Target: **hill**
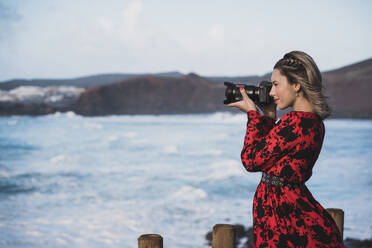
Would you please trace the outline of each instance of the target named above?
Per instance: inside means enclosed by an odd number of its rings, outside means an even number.
[[[223,81],[230,81],[256,85],[260,81],[270,79],[270,73],[260,76],[218,77],[204,77],[193,74],[183,75],[176,72],[161,74],[105,74],[66,80],[48,81],[50,80],[10,81],[5,83],[0,91],[0,116],[17,115],[17,114],[36,115],[52,113],[56,111],[74,111],[79,114],[88,116],[122,114],[168,114],[201,113],[220,111],[235,111],[222,104],[224,97]],[[372,118],[372,101],[368,101],[372,87],[372,58],[367,60],[334,70],[323,72],[323,84],[333,112],[330,118]],[[19,87],[23,83],[30,86],[14,88],[17,84]],[[72,86],[76,89],[65,88],[60,85]],[[7,87],[13,90],[6,91]]]
[[[324,72],[322,75],[326,94],[328,95],[330,104],[333,110],[332,117],[355,118],[372,118],[372,101],[369,100],[372,90],[372,58],[364,61],[340,68],[335,70]]]
[[[72,108],[77,113],[83,115],[144,114],[171,114],[194,113],[204,113],[225,110],[221,97],[224,93],[224,87],[212,83],[204,78],[200,77],[195,74],[189,74],[180,78],[157,77],[151,76],[136,78],[125,80],[109,85],[91,88],[84,92],[76,103]]]

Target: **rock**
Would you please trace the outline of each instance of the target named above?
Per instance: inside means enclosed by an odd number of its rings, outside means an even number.
[[[253,248],[253,227],[249,227],[247,228],[240,224],[235,224],[236,232],[236,234],[237,248]],[[344,245],[348,248],[372,248],[372,239],[361,240],[357,239],[350,238],[346,238],[344,241]],[[207,241],[207,245],[211,246],[212,244],[212,231],[207,233],[205,237]]]
[[[361,240],[350,238],[346,238],[344,241],[345,246],[349,248],[372,248],[372,239]]]

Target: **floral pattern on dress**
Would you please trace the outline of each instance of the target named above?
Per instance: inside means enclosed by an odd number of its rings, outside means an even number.
[[[323,142],[325,131],[324,123],[316,114],[309,112],[293,111],[286,114],[276,123],[274,119],[261,115],[256,111],[249,111],[246,135],[244,139],[244,146],[241,153],[242,163],[248,172],[263,172],[280,177],[289,182],[296,184],[302,184],[303,186],[294,188],[289,186],[276,186],[260,181],[254,196],[253,209],[254,247],[334,247],[344,247],[339,231],[333,219],[329,214],[314,198],[304,183],[311,177],[313,167],[319,155]]]

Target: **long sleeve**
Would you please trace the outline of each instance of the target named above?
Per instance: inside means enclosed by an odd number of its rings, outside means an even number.
[[[256,190],[252,207],[254,242],[255,247],[321,247],[344,248],[338,228],[330,215],[314,198],[304,183],[311,177],[313,167],[320,153],[324,138],[325,132],[324,124],[318,115],[312,112],[298,111],[292,111],[286,114],[274,125],[273,120],[260,115],[252,110],[248,115],[247,131],[245,136],[244,145],[241,155],[243,164],[248,171],[263,171],[271,175],[277,176],[288,182],[302,186],[300,187],[291,187],[290,185],[276,186],[266,182],[260,182]]]
[[[262,116],[256,111],[248,111],[248,119],[247,128],[244,140],[244,146],[241,153],[241,157],[243,165],[249,172],[263,171],[273,165],[275,161],[287,154],[300,140],[297,136],[295,119],[291,118],[287,118],[283,117],[275,126],[274,120],[268,117]]]

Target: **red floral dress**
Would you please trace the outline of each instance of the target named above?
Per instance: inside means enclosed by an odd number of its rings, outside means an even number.
[[[316,114],[309,112],[293,111],[286,114],[275,124],[274,119],[261,115],[256,111],[249,111],[246,135],[244,141],[244,145],[241,155],[243,165],[250,172],[262,171],[272,175],[281,177],[285,180],[296,184],[305,182],[312,176],[312,169],[317,159],[321,149],[325,132],[324,124]],[[342,242],[339,231],[333,219],[328,213],[314,198],[305,185],[300,187],[282,186],[276,186],[260,181],[255,194],[253,204],[254,247],[345,247]]]

